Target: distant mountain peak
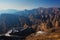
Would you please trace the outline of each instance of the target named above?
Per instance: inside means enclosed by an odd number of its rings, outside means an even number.
[[[12,9],[9,9],[5,10],[0,10],[0,14],[5,13],[14,13],[19,11],[20,10]]]

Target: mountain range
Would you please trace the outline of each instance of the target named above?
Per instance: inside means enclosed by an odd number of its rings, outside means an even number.
[[[34,29],[36,29],[36,31],[40,30],[45,31],[47,31],[51,28],[56,27],[60,27],[60,17],[59,19],[60,15],[60,8],[44,8],[40,7],[35,9],[30,10],[26,10],[22,11],[16,10],[13,9],[0,11],[1,15],[0,13],[0,33],[5,33],[12,28],[17,27],[21,27],[25,28],[30,27]]]

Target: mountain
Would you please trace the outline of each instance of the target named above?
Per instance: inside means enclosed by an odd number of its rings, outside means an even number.
[[[21,11],[17,11],[13,10],[12,12],[12,10],[8,10],[7,14],[5,11],[4,13],[0,15],[0,33],[4,33],[11,29],[11,28],[18,27],[23,27],[24,28],[31,27],[37,31],[41,30],[46,31],[47,31],[51,28],[56,27],[56,28],[60,27],[60,17],[59,19],[60,15],[60,8],[35,8],[37,9],[27,10]]]

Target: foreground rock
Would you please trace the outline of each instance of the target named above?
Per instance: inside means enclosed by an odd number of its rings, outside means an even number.
[[[41,34],[40,31],[38,36],[38,34],[34,34],[34,33],[30,35],[27,37],[26,36],[26,40],[60,40],[60,28],[56,28],[58,29],[54,29],[57,31],[52,32],[53,28],[52,30],[48,30],[51,32],[45,32],[47,33],[42,32]]]

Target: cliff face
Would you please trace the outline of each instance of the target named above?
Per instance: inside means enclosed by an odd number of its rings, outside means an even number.
[[[31,17],[29,18],[33,25],[32,26],[33,29],[35,27],[37,31],[42,30],[43,31],[47,31],[52,28],[59,28],[60,26],[60,18],[59,20],[60,14],[60,8],[40,8],[36,9],[36,10],[34,14],[30,14],[29,16]]]

